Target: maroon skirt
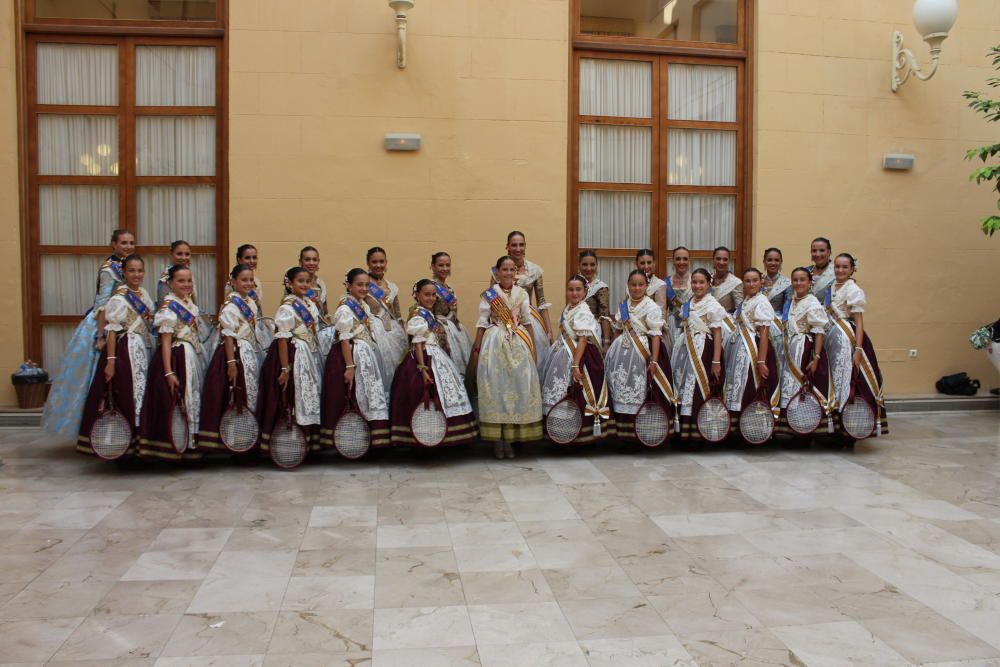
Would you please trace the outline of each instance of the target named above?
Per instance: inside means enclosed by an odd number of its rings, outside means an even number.
[[[135,454],[138,443],[139,435],[135,423],[135,402],[131,363],[128,347],[128,335],[120,332],[117,337],[115,349],[115,373],[111,382],[114,404],[117,409],[133,428],[133,443],[126,455]],[[96,456],[90,444],[90,433],[106,398],[108,388],[104,372],[106,366],[108,351],[106,346],[101,352],[85,403],[76,448],[78,453]]]
[[[709,397],[702,394],[701,385],[696,381],[693,389],[691,416],[680,416],[681,430],[680,436],[682,440],[704,442],[697,427],[697,416],[700,408]],[[717,382],[712,380],[711,371],[713,367],[714,349],[714,341],[706,339],[701,356],[701,361],[709,376],[710,387],[709,391],[721,398],[725,381],[725,359],[724,344],[720,361],[723,374]],[[682,338],[681,345],[686,345]]]
[[[269,453],[270,436],[280,422],[290,416],[294,408],[295,394],[294,374],[290,372],[284,389],[277,383],[282,369],[279,351],[279,339],[274,339],[263,362],[258,390],[258,397],[256,412],[260,429],[260,439],[259,448],[262,453]],[[317,451],[319,447],[317,429],[313,426],[302,426],[311,451]],[[296,347],[289,338],[287,343],[289,368],[293,367],[296,353]]]
[[[414,412],[422,402],[425,389],[433,399],[437,392],[435,386],[425,387],[422,375],[418,369],[416,360],[412,352],[406,355],[396,371],[391,388],[390,420],[391,424],[391,444],[396,445],[420,445],[413,435],[411,428],[411,419]],[[478,436],[474,414],[469,414],[446,418],[447,430],[444,440],[438,447],[459,445],[474,442]],[[434,360],[427,354],[425,358],[433,366]]]
[[[341,415],[346,411],[348,404],[347,386],[344,380],[346,365],[339,341],[333,345],[324,365],[321,404],[321,417],[320,442],[323,448],[334,448],[333,434]],[[369,421],[372,449],[391,446],[391,435],[390,422],[386,420]],[[354,382],[355,404],[358,382]]]
[[[608,396],[608,408],[612,418],[600,420],[600,435],[594,435],[594,421],[597,417],[586,414],[587,403],[585,394],[580,385],[574,386],[571,381],[569,394],[570,400],[575,402],[583,415],[583,419],[580,433],[577,438],[566,445],[580,445],[592,443],[615,437],[616,433],[616,421],[609,392]],[[581,362],[582,369],[586,370],[590,378],[595,396],[595,400],[599,400],[602,386],[605,380],[604,360],[599,348],[591,343],[587,343]]]
[[[202,454],[198,449],[189,449],[182,454],[178,454],[171,442],[169,425],[171,410],[175,401],[164,373],[161,348],[157,347],[154,351],[150,365],[143,408],[140,417],[139,455],[145,458],[153,458],[174,461],[188,461],[201,459]],[[184,392],[186,385],[186,350],[183,344],[171,347],[171,367],[180,384],[180,391]]]
[[[878,405],[874,394],[859,370],[859,377],[855,385],[855,396],[866,399],[875,411],[876,418],[880,424],[881,435],[886,435],[890,432],[885,408]],[[877,382],[877,386],[881,388],[883,384],[883,378],[870,336],[866,333],[861,346],[872,367]],[[849,437],[837,423],[837,432],[844,437]]]
[[[219,432],[222,419],[231,402],[231,388],[227,373],[228,367],[223,337],[219,343],[207,369],[202,389],[202,409],[200,417],[198,439],[199,447],[209,451],[229,452],[223,444]],[[234,354],[240,386],[246,387],[243,364],[239,362],[240,356],[238,342],[234,340]],[[245,392],[239,400],[246,401]],[[256,406],[245,406],[252,409]]]
[[[612,405],[612,418],[616,435],[621,440],[632,442],[640,442],[635,433],[635,425],[636,415],[615,412]],[[652,388],[652,400],[664,409],[671,424],[674,420],[675,406],[665,397],[663,393],[647,374],[647,382]],[[673,376],[669,356],[661,337],[658,364],[668,380],[673,384]],[[671,436],[673,435],[671,425]]]
[[[820,355],[819,362],[811,380],[813,387],[824,397],[828,396],[829,381],[828,360],[825,350]],[[788,426],[786,413],[786,409],[782,409],[776,428],[776,432],[796,437],[800,436]],[[812,337],[807,337],[802,354],[802,360],[811,360],[815,347],[815,343]],[[827,432],[827,428],[821,420],[817,433]]]
[[[749,369],[740,404],[740,411],[736,412],[730,411],[732,433],[739,434],[739,422],[741,411],[757,398],[758,390],[754,382],[753,370]],[[780,384],[780,379],[773,345],[769,344],[766,360],[766,366],[768,370],[768,378],[762,382],[766,395],[766,400],[769,404]],[[759,335],[755,335],[755,341],[759,350],[760,340]],[[756,364],[756,359],[752,359],[751,363]]]

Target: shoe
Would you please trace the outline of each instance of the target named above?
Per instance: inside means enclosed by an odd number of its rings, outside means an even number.
[[[515,455],[511,444],[504,441],[503,446],[503,450],[504,456],[508,459],[514,459]]]
[[[502,460],[505,453],[503,441],[494,443],[493,453],[495,458]]]

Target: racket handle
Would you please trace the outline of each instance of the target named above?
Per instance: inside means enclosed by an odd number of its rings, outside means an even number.
[[[599,415],[595,415],[594,420],[593,433],[594,437],[601,437],[602,433],[601,424],[601,420]]]
[[[876,437],[881,437],[882,433],[882,430],[881,421],[877,413],[876,415]]]
[[[832,434],[835,432],[834,423],[832,418],[832,414],[828,414],[828,433]]]

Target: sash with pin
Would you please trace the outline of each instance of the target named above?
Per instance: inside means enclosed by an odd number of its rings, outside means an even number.
[[[307,328],[315,330],[316,325],[316,321],[312,314],[309,310],[307,306],[298,299],[293,297],[290,301],[292,307],[296,314],[303,322]]]
[[[644,344],[632,325],[628,304],[628,298],[619,305],[620,318],[628,337],[625,342],[630,341],[636,348],[648,367],[652,359],[651,353]],[[653,367],[652,376],[654,383],[669,402],[676,405],[677,401],[677,394],[659,364]]]
[[[533,359],[537,359],[534,341],[530,333],[520,326],[518,321],[499,292],[492,287],[480,294],[490,306],[491,312],[496,320],[506,328],[507,336],[516,335],[527,345]]]
[[[595,437],[600,437],[602,433],[602,427],[601,420],[609,420],[611,415],[608,403],[608,387],[606,379],[602,384],[599,396],[595,391],[589,372],[585,365],[581,365],[582,385],[585,400],[584,415],[593,417],[593,433]],[[559,325],[562,331],[562,341],[572,360],[575,356],[577,343],[574,339],[572,330],[568,329],[563,318]],[[600,346],[596,344],[596,340],[591,342],[600,350]]]
[[[853,326],[839,312],[832,304],[832,285],[825,290],[824,297],[824,304],[830,317],[834,323],[846,336],[850,344],[852,357],[855,350],[859,348]],[[871,362],[863,348],[862,347],[859,366],[861,373],[873,396],[878,407],[884,410],[884,401],[883,390],[879,383]],[[830,389],[831,409],[836,410],[843,406],[836,405],[832,373],[831,376]],[[881,429],[880,422],[877,427]]]

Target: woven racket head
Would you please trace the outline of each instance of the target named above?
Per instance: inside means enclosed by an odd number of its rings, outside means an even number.
[[[288,419],[280,421],[271,434],[269,449],[272,460],[278,468],[289,469],[297,467],[304,461],[308,450],[306,439],[303,429],[299,425]]]
[[[722,400],[717,397],[713,396],[705,401],[700,408],[696,417],[697,428],[702,438],[709,443],[717,443],[723,441],[730,433],[730,416],[728,410]]]
[[[809,385],[804,385],[797,394],[791,398],[786,409],[786,419],[791,430],[800,435],[810,435],[817,429],[822,420],[823,410],[818,400]]]
[[[670,427],[670,421],[666,411],[660,404],[648,399],[640,408],[635,419],[635,431],[637,439],[644,445],[648,447],[657,447],[663,444],[668,438]]]
[[[754,400],[741,412],[739,423],[740,434],[747,443],[754,445],[761,445],[772,438],[775,428],[774,417],[770,406],[766,401]]]
[[[370,429],[368,424],[360,413],[353,409],[347,409],[338,421],[334,431],[334,445],[338,452],[346,458],[351,459],[357,459],[363,456],[368,450],[370,446]]]
[[[130,423],[109,401],[108,407],[94,423],[90,433],[90,443],[93,450],[98,457],[107,460],[116,460],[126,453],[132,441],[133,433]]]
[[[568,444],[576,440],[582,430],[583,420],[583,415],[576,401],[567,396],[552,407],[546,416],[545,426],[549,439],[558,444]]]
[[[856,397],[844,406],[840,413],[840,420],[843,430],[851,437],[857,440],[862,440],[872,436],[876,427],[876,418],[874,410],[869,402]]]
[[[425,394],[425,399],[418,404],[411,417],[411,430],[417,442],[423,446],[430,447],[438,446],[443,442],[447,432],[447,421],[445,415],[439,408],[435,400],[430,400]]]
[[[223,444],[226,448],[235,453],[243,453],[253,448],[259,438],[259,427],[257,421],[252,412],[247,409],[242,409],[231,406],[224,412],[220,425],[220,437]]]
[[[188,421],[186,412],[181,402],[176,402],[171,408],[169,418],[169,428],[171,443],[177,453],[183,453],[188,449],[190,442],[190,426]]]

